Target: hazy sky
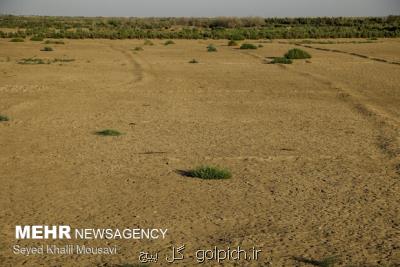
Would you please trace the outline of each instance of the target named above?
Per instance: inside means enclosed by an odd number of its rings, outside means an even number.
[[[131,16],[135,17],[158,16],[188,16],[203,17],[226,16],[252,16],[275,17],[316,16],[371,16],[400,15],[400,0],[0,0],[0,14],[42,15],[88,16]]]

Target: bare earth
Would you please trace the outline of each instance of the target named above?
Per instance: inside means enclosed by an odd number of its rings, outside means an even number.
[[[337,255],[336,266],[400,266],[400,66],[347,54],[304,48],[314,56],[308,63],[302,59],[291,65],[264,64],[264,58],[283,55],[288,49],[296,46],[279,42],[263,43],[263,48],[244,51],[226,46],[227,41],[193,41],[177,40],[175,45],[164,46],[160,40],[138,52],[131,51],[134,47],[143,44],[143,40],[65,40],[66,45],[51,45],[56,51],[41,53],[41,42],[14,43],[0,39],[0,114],[10,116],[10,122],[0,122],[0,266],[112,266],[116,264],[137,263],[140,250],[158,252],[163,259],[173,246],[186,245],[187,257],[177,265],[196,265],[194,250],[240,246],[247,249],[253,246],[262,250],[260,261],[241,261],[238,266],[310,266],[294,257],[318,260]],[[167,239],[152,241],[140,240],[45,241],[15,240],[15,225],[42,225],[70,225],[74,228],[169,228]],[[118,245],[118,255],[49,255],[25,256],[13,254],[12,245],[56,244],[63,245],[70,243],[97,246]],[[354,52],[391,61],[400,61],[400,39],[391,39],[369,44],[311,45]],[[205,163],[230,169],[234,176],[228,180],[203,180],[181,176],[177,170],[186,170]],[[16,61],[34,56],[44,59],[68,58],[76,61],[41,65],[20,65]],[[117,129],[125,134],[119,137],[101,137],[92,133],[106,128]],[[218,47],[218,53],[207,53],[205,47],[212,42]],[[195,57],[200,64],[187,63]],[[230,267],[234,263],[226,261],[222,264]],[[207,262],[204,266],[214,266],[216,262]],[[167,265],[164,259],[155,265]]]

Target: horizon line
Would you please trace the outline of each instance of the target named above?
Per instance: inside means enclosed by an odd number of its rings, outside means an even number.
[[[392,17],[392,16],[396,17],[400,16],[400,15],[391,14],[379,16],[320,16],[264,16],[223,16],[225,15],[217,16],[97,16],[65,15],[45,15],[23,14],[19,14],[3,13],[5,14],[0,13],[0,16],[5,16],[28,17],[58,17],[81,18],[139,18],[143,19],[148,18],[166,18],[164,19],[173,18],[181,18],[204,19],[228,18],[260,18],[264,19],[281,18],[383,18]]]

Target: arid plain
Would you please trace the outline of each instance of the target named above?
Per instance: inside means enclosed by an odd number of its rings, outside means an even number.
[[[50,45],[55,51],[40,51],[45,45],[41,42],[14,43],[4,38],[0,43],[0,113],[11,119],[0,123],[0,266],[111,266],[138,263],[139,251],[156,251],[165,256],[174,245],[186,244],[187,257],[180,265],[197,265],[192,253],[197,249],[222,248],[238,246],[245,248],[255,247],[263,250],[259,262],[240,262],[237,266],[311,266],[312,261],[336,256],[335,266],[400,266],[400,39],[380,39],[372,43],[352,42],[349,38],[338,44],[295,44],[287,40],[247,41],[264,46],[254,50],[243,50],[228,46],[224,40],[175,40],[175,44],[166,46],[162,40],[153,40],[154,46],[144,46],[142,40],[64,40],[65,44]],[[74,228],[169,228],[166,240],[101,240],[80,242],[92,246],[118,245],[120,253],[110,256],[64,255],[21,256],[13,254],[12,245],[67,244],[62,240],[51,241],[15,240],[14,225],[40,225],[70,225]],[[182,176],[179,171],[205,164],[219,166],[230,170],[233,178],[225,180],[204,180]],[[312,55],[311,60],[297,60],[291,65],[267,64],[271,57],[282,56],[289,48],[300,47]],[[74,61],[35,65],[17,64],[21,59],[35,57],[45,59],[74,59]],[[116,137],[97,136],[94,132],[107,128],[119,130],[123,135]],[[206,52],[209,43],[216,44],[217,52]],[[142,46],[144,51],[133,51],[136,46]],[[230,266],[235,263],[226,261],[223,265]],[[189,64],[195,58],[199,64]],[[218,265],[207,261],[206,266]]]

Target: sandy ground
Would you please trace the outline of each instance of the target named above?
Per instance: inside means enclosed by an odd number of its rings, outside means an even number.
[[[345,54],[304,48],[314,56],[308,63],[302,59],[291,65],[263,64],[266,57],[280,56],[295,45],[277,43],[263,43],[264,47],[253,51],[242,51],[225,45],[227,41],[191,41],[177,40],[175,45],[164,46],[160,40],[138,52],[131,50],[144,42],[140,40],[113,41],[109,40],[66,40],[66,45],[51,45],[56,51],[40,52],[41,42],[13,43],[0,39],[0,114],[10,116],[10,122],[0,122],[0,266],[112,266],[125,263],[137,263],[140,251],[159,252],[162,258],[175,246],[185,244],[187,258],[175,265],[186,266],[197,265],[193,255],[196,249],[223,248],[238,246],[247,249],[253,246],[262,250],[260,261],[241,261],[237,266],[313,266],[295,259],[299,257],[316,260],[337,255],[336,266],[400,266],[400,147],[399,143],[400,115],[400,66]],[[145,241],[131,240],[48,241],[14,240],[14,225],[70,225],[74,228],[169,228],[166,240]],[[118,255],[41,255],[31,256],[13,255],[12,245],[71,244],[75,243],[95,246],[118,245]],[[345,44],[346,48],[375,57],[380,56],[394,61],[400,59],[400,40],[381,40],[374,44]],[[208,181],[181,176],[176,170],[185,170],[203,164],[217,165],[231,170],[233,178],[221,181]],[[46,59],[68,58],[76,61],[41,65],[20,65],[16,61],[33,56]],[[117,129],[125,134],[119,137],[101,137],[92,133],[107,128]],[[205,48],[211,42],[217,45],[218,53],[208,53]],[[188,64],[194,57],[200,64]],[[226,261],[222,264],[230,267],[234,263]],[[155,265],[167,265],[164,259]],[[213,260],[204,266],[217,265]]]

